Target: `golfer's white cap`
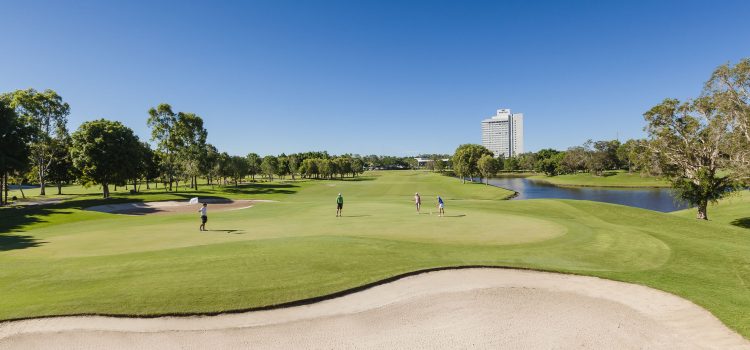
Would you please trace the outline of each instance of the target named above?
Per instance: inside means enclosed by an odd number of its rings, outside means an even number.
[[[341,196],[341,193],[338,193],[339,196]]]

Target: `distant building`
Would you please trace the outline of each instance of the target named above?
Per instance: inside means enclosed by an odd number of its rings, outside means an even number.
[[[413,159],[415,159],[419,168],[422,168],[433,162],[433,160],[432,159],[417,157]],[[444,162],[448,162],[450,160],[447,158],[443,159],[440,159]]]
[[[496,115],[482,121],[482,145],[493,152],[496,157],[502,156],[506,158],[524,153],[523,136],[523,113],[518,113],[512,114],[510,109],[498,109]]]

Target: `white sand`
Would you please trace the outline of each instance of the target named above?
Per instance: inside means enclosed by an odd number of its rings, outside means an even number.
[[[462,269],[427,273],[406,278],[360,292],[314,304],[275,310],[205,317],[170,317],[147,319],[96,317],[64,317],[0,323],[0,349],[250,349],[389,349],[491,348],[536,349],[568,348],[601,349],[696,349],[703,348],[726,349],[750,349],[749,342],[725,326],[707,311],[686,300],[667,293],[641,286],[589,277],[504,269]]]

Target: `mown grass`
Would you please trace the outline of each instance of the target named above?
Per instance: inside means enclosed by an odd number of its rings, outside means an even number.
[[[554,176],[536,175],[529,178],[545,181],[560,186],[585,187],[670,187],[669,183],[663,179],[657,177],[645,176],[638,173],[631,173],[624,171],[609,171],[599,176],[589,173],[583,173],[560,175]]]
[[[671,214],[587,201],[553,200],[504,201],[510,192],[478,184],[461,185],[459,180],[424,172],[373,172],[355,181],[299,181],[278,194],[252,185],[220,195],[237,198],[276,199],[274,203],[261,203],[249,209],[210,213],[209,232],[199,233],[197,215],[126,216],[86,211],[76,199],[46,208],[32,215],[23,214],[23,209],[1,209],[0,248],[0,319],[87,313],[146,315],[226,311],[271,305],[328,294],[415,270],[443,266],[478,265],[511,266],[590,275],[642,284],[680,295],[708,309],[739,333],[750,337],[750,296],[746,281],[750,281],[750,230],[731,224],[729,216],[741,214],[743,209],[727,215],[727,219],[704,222]],[[335,218],[335,196],[340,192],[345,196],[344,218]],[[435,196],[439,194],[446,200],[446,217],[435,216]],[[411,200],[415,192],[421,192],[424,204],[423,214],[416,214]],[[145,195],[140,200],[170,198],[171,194]],[[732,213],[732,203],[712,211]]]

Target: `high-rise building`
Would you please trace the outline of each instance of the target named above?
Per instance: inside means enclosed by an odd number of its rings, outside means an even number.
[[[482,145],[493,152],[496,157],[502,156],[506,158],[520,154],[524,152],[523,139],[523,113],[517,113],[513,114],[510,109],[498,109],[496,115],[482,121]]]

